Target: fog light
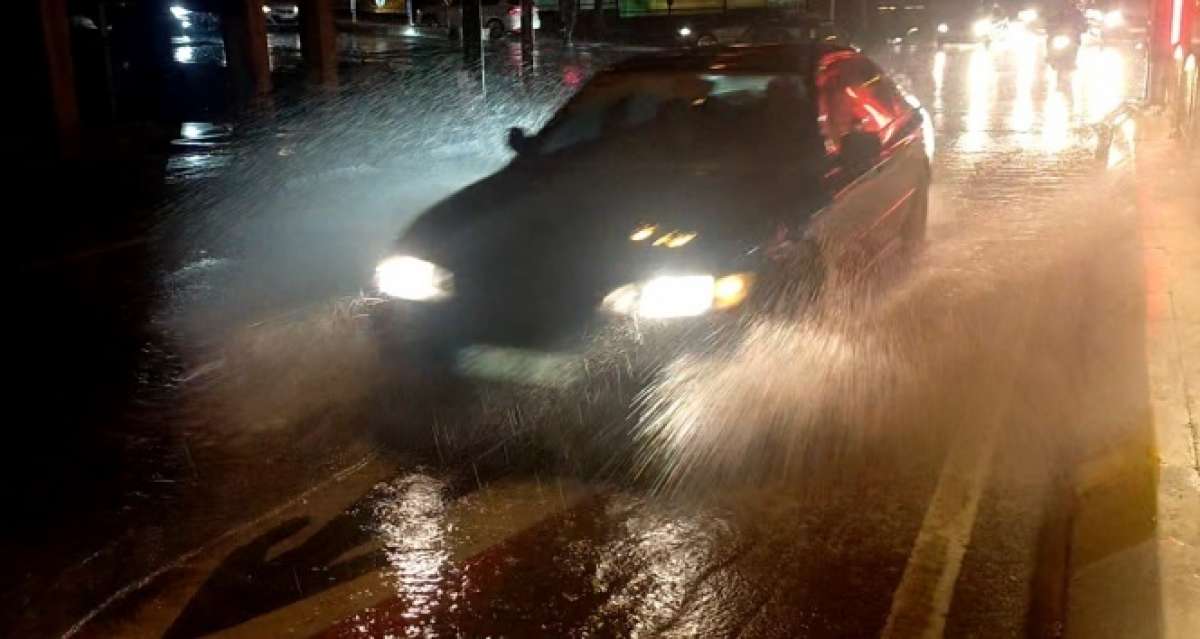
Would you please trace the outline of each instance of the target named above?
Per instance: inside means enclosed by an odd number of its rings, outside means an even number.
[[[711,310],[729,309],[739,305],[746,299],[753,284],[754,276],[748,273],[737,273],[718,278],[708,275],[662,276],[640,283],[630,284],[614,290],[603,299],[602,308],[623,315],[632,315],[652,319],[662,319],[700,316]]]
[[[713,287],[713,306],[718,309],[731,308],[740,304],[745,300],[749,292],[753,277],[749,274],[733,274],[716,280]]]
[[[418,301],[428,301],[445,298],[452,293],[452,277],[450,273],[434,264],[411,256],[392,256],[380,262],[375,271],[375,283],[380,292],[390,297]]]

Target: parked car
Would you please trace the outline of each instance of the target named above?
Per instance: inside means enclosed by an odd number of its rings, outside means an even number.
[[[792,313],[897,257],[913,254],[925,240],[931,145],[927,116],[875,64],[855,50],[827,45],[737,46],[636,58],[599,72],[535,135],[513,128],[508,137],[516,157],[500,171],[448,197],[419,216],[375,269],[370,317],[395,366],[422,378],[557,387],[596,383],[606,362],[619,362],[625,379],[637,380],[679,353],[706,354],[753,319]]]
[[[818,41],[834,44],[848,45],[850,41],[846,33],[831,22],[822,18],[792,13],[739,12],[727,14],[697,16],[683,19],[677,29],[678,44],[688,47],[711,47],[735,44],[780,44]]]
[[[487,36],[489,40],[500,40],[510,33],[520,32],[521,26],[521,8],[519,0],[481,0],[481,23],[483,31]],[[461,3],[455,0],[448,11],[451,31],[457,33],[461,32],[462,18],[462,12]],[[538,10],[535,4],[533,8],[533,27],[536,31],[542,27]]]
[[[739,35],[737,42],[744,44],[781,44],[815,42],[846,46],[850,45],[850,36],[831,21],[808,17],[795,17],[779,16],[764,18],[753,23]]]
[[[300,9],[296,2],[291,2],[271,0],[263,3],[263,11],[268,25],[275,27],[293,27],[298,25]]]
[[[942,20],[936,26],[936,42],[939,47],[948,44],[982,44],[989,45],[998,40],[1004,39],[1007,35],[1009,22],[1006,17],[989,12],[980,11],[973,13],[962,14]]]

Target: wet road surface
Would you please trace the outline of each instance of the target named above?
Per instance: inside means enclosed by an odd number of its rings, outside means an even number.
[[[568,418],[579,397],[558,414],[524,398],[502,399],[463,418],[422,405],[395,385],[362,324],[356,285],[413,213],[503,162],[502,131],[514,123],[535,127],[604,57],[553,55],[517,82],[503,58],[490,78],[398,67],[362,82],[353,93],[282,114],[243,139],[223,127],[185,126],[171,173],[181,183],[180,213],[158,232],[158,281],[145,342],[136,360],[145,378],[114,437],[121,471],[111,509],[61,513],[53,532],[15,564],[24,610],[11,615],[17,636],[196,636],[219,632],[234,636],[807,636],[1022,635],[1054,621],[1065,477],[1075,465],[1133,435],[1125,429],[1145,411],[1143,275],[1131,195],[1119,157],[1097,163],[1095,123],[1139,89],[1138,51],[1120,48],[1084,50],[1080,71],[1065,79],[1049,74],[1036,51],[956,48],[942,52],[894,50],[876,56],[931,110],[939,134],[929,246],[915,266],[805,325],[764,326],[728,360],[698,363],[665,373],[653,391],[689,409],[615,439],[585,420]]]

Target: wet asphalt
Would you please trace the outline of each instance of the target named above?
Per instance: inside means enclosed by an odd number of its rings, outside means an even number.
[[[1031,48],[888,49],[874,56],[931,111],[938,136],[928,247],[913,267],[882,275],[868,292],[827,300],[828,312],[804,324],[763,325],[728,359],[679,366],[657,379],[653,392],[686,408],[687,421],[665,418],[614,430],[578,396],[498,395],[476,406],[444,406],[395,381],[363,321],[359,287],[390,239],[425,206],[502,164],[505,128],[537,125],[595,68],[622,52],[544,48],[534,66],[521,66],[519,48],[495,45],[485,75],[469,74],[437,50],[368,60],[339,90],[235,125],[185,124],[167,163],[168,200],[136,249],[113,245],[41,267],[62,297],[42,335],[67,336],[49,348],[63,362],[85,352],[82,364],[39,368],[46,424],[72,428],[23,437],[46,470],[27,471],[5,584],[7,636],[494,636],[958,636],[1042,635],[1058,623],[1071,469],[1127,439],[1145,411],[1143,274],[1133,190],[1120,160],[1098,162],[1096,124],[1123,100],[1141,93],[1140,52],[1128,46],[1086,50],[1071,78],[1054,77]]]

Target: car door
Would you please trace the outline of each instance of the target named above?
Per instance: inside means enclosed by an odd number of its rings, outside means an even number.
[[[924,159],[919,117],[903,96],[878,68],[863,56],[848,52],[831,53],[819,66],[816,81],[821,122],[827,150],[834,157],[833,168],[826,177],[827,187],[834,195],[818,226],[827,241],[835,244],[835,264],[846,273],[858,273],[897,246],[906,219],[918,196]]]

